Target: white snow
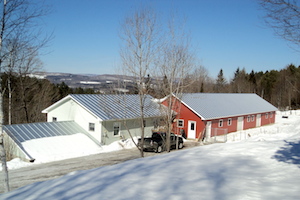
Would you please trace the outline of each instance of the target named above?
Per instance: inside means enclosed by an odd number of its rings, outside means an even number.
[[[74,157],[78,156],[78,157],[95,153],[100,152],[101,148],[85,135],[80,133],[69,136],[58,136],[54,137],[42,138],[26,141],[22,143],[23,146],[27,151],[35,160],[36,163],[42,163],[65,159]]]
[[[100,147],[85,135],[81,133],[78,133],[73,135],[69,135],[35,139],[28,141],[23,142],[22,144],[29,154],[35,159],[34,163],[25,162],[17,158],[11,161],[7,162],[7,166],[9,170],[32,165],[36,164],[45,163],[71,158],[85,156],[99,153],[115,151],[123,149],[129,149],[135,147],[131,139],[123,141],[122,140],[111,143],[113,144],[102,146]],[[2,166],[0,166],[0,171],[2,171]],[[133,139],[137,142],[137,138]]]
[[[85,171],[76,171],[57,179],[32,184],[2,195],[0,199],[128,199],[231,199],[273,199],[300,199],[300,111],[291,113],[277,113],[276,124],[229,134],[227,143],[219,143],[191,148],[151,157],[137,159],[111,166],[107,166]],[[289,115],[287,119],[280,118],[282,114]]]

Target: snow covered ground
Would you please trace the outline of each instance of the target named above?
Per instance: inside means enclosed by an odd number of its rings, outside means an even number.
[[[1,195],[0,199],[229,199],[273,199],[300,199],[300,112],[293,111],[293,113],[288,112],[277,114],[276,124],[229,134],[227,138],[228,142],[212,144],[155,156],[128,161],[120,164],[83,171],[76,171],[60,178],[44,182],[35,183],[5,194]],[[281,117],[286,114],[288,118]]]
[[[29,154],[35,159],[34,163],[25,162],[17,158],[7,162],[8,170],[29,166],[36,164],[46,163],[71,158],[84,156],[101,153],[115,151],[123,149],[129,149],[135,147],[134,143],[130,140],[121,141],[117,141],[109,145],[104,146],[100,147],[85,135],[81,133],[77,133],[77,134],[36,139],[28,141],[23,142],[22,144]],[[0,171],[2,171],[2,166],[0,166]],[[138,138],[135,138],[136,143]]]

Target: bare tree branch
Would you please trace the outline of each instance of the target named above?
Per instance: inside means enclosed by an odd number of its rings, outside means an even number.
[[[269,26],[274,30],[277,35],[297,45],[300,45],[300,2],[297,0],[259,0],[260,4],[263,9],[266,13],[265,18],[265,20],[268,26]]]

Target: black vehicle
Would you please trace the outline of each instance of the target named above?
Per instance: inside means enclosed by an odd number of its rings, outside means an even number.
[[[144,138],[144,142],[143,149],[145,151],[153,151],[157,153],[161,153],[162,151],[166,150],[166,133],[164,132],[153,132],[152,137],[146,138]],[[183,148],[183,138],[172,133],[170,135],[170,149],[175,148],[176,148],[176,143],[178,143],[178,147],[179,149]],[[139,139],[138,144],[138,146],[141,146],[141,139]]]

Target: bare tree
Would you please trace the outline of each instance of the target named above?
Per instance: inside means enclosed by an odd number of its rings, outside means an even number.
[[[213,80],[210,76],[209,78],[209,74],[206,68],[201,65],[198,65],[195,69],[191,71],[185,79],[184,82],[187,83],[187,88],[185,91],[189,93],[196,93],[213,92],[213,84],[214,86]]]
[[[250,88],[251,88],[250,82],[249,80],[249,76],[246,72],[245,68],[241,69],[241,71],[239,67],[238,67],[234,74],[234,76],[230,83],[231,85],[231,92],[236,93],[247,93],[252,92]]]
[[[145,96],[147,93],[145,85],[145,81],[147,74],[149,74],[153,67],[155,62],[155,57],[157,56],[158,46],[158,36],[159,30],[157,26],[156,15],[153,9],[147,7],[143,7],[134,12],[133,14],[128,16],[123,23],[121,28],[121,32],[120,36],[123,42],[120,53],[122,60],[123,65],[123,69],[125,73],[129,75],[134,76],[137,84],[137,91],[139,95],[140,113],[141,141],[141,146],[143,146],[145,133],[144,124],[145,120],[144,115],[144,106]],[[139,148],[142,157],[144,156],[143,149]]]
[[[286,40],[291,42],[297,45],[300,45],[300,2],[297,0],[259,0],[260,4],[263,9],[266,13],[265,18],[266,23],[275,31],[275,33]]]
[[[180,99],[181,98],[185,88],[184,79],[193,68],[194,66],[194,55],[191,49],[190,37],[186,34],[184,24],[180,21],[176,20],[172,15],[171,20],[168,24],[168,31],[166,35],[168,36],[164,41],[162,56],[162,63],[159,67],[158,71],[164,76],[164,93],[167,98],[167,107],[165,115],[167,127],[166,142],[166,149],[169,153],[170,149],[170,134],[173,127],[174,114],[174,110],[180,111],[180,108],[176,98],[173,98],[173,95]],[[177,111],[177,118],[181,114]]]
[[[13,92],[15,88],[12,88],[12,76],[16,76],[19,77],[20,84],[17,86],[24,88],[23,81],[24,77],[42,68],[42,63],[38,57],[38,49],[43,46],[44,43],[38,46],[30,47],[28,41],[20,41],[16,38],[11,41],[7,47],[7,49],[9,52],[5,63],[3,67],[6,72],[7,76],[8,104],[9,108],[8,109],[8,123],[11,124],[12,112],[12,98]],[[25,91],[22,92],[25,94]]]
[[[4,68],[7,63],[12,63],[13,56],[16,55],[10,49],[11,42],[18,38],[23,39],[17,41],[25,41],[27,47],[29,46],[33,47],[35,46],[39,46],[44,39],[40,40],[39,39],[40,32],[37,28],[37,19],[45,15],[48,7],[44,7],[44,5],[39,3],[33,3],[27,0],[2,0],[0,7],[0,46],[0,72],[1,74]],[[6,163],[5,153],[3,143],[3,132],[2,128],[3,122],[3,105],[2,86],[0,86],[0,137],[0,150],[3,169],[5,187],[5,191],[9,191],[8,175]],[[24,45],[17,45],[18,49]],[[0,82],[2,82],[1,78]]]

